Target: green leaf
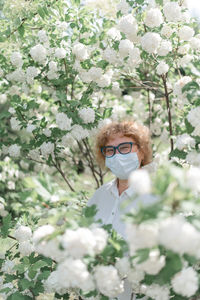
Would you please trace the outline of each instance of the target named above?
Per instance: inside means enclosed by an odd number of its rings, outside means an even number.
[[[108,61],[102,60],[97,63],[97,67],[99,67],[103,69],[105,69],[108,65],[110,63],[106,62]]]
[[[34,287],[34,282],[32,281],[28,281],[30,280],[24,278],[20,280],[19,279],[18,283],[21,289],[23,290],[27,289],[31,287]]]
[[[141,249],[137,250],[136,254],[137,255],[133,256],[137,258],[137,263],[139,264],[143,262],[148,259],[150,250],[149,248],[143,248],[145,249]]]
[[[24,295],[17,291],[18,292],[16,292],[8,297],[7,300],[31,300],[32,298],[26,295]]]
[[[3,224],[1,228],[1,233],[3,238],[7,237],[8,233],[9,233],[9,229],[12,227],[11,216],[9,213],[7,216],[3,218]]]
[[[41,260],[37,261],[32,267],[32,270],[35,271],[42,268],[42,267],[47,266],[48,266],[48,263],[46,261]]]
[[[187,119],[186,117],[185,120],[185,124],[187,131],[188,134],[191,134],[194,130],[194,128]]]
[[[23,37],[25,32],[24,25],[22,24],[18,29],[18,31],[21,37]]]
[[[40,16],[40,17],[44,19],[45,15],[45,12],[43,8],[41,7],[38,8],[38,13]]]
[[[83,212],[86,218],[93,217],[96,215],[97,211],[97,206],[96,205],[92,205],[92,206],[85,207],[83,210]]]
[[[199,86],[197,82],[193,81],[190,82],[185,85],[184,86],[182,89],[182,91],[183,93],[187,91],[195,90],[199,90]]]
[[[188,153],[183,151],[176,149],[174,150],[169,153],[169,157],[171,158],[172,157],[177,157],[181,159],[185,159],[187,155],[187,154]]]

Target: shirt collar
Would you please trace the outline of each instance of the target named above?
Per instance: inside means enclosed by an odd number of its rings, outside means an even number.
[[[112,180],[111,183],[111,192],[115,197],[119,197],[119,192],[117,186],[117,178],[116,178]],[[129,198],[133,196],[134,192],[134,190],[131,186],[127,188],[121,195],[123,195],[123,193],[127,195],[128,198],[129,196]]]

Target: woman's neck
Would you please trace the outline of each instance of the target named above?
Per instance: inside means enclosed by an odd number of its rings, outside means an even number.
[[[117,186],[119,193],[120,196],[124,190],[125,191],[128,187],[128,180],[124,180],[117,178]]]

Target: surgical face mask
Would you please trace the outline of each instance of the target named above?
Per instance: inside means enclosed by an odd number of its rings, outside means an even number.
[[[137,153],[136,152],[132,152],[124,155],[122,154],[115,154],[114,156],[110,157],[106,157],[105,164],[117,178],[122,179],[128,179],[129,175],[135,170],[138,169],[140,165]]]

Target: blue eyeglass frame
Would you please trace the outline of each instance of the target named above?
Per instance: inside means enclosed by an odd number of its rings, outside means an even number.
[[[131,152],[132,148],[133,145],[137,145],[138,147],[138,144],[133,142],[123,142],[125,143],[121,143],[117,146],[111,146],[113,145],[109,146],[105,146],[101,147],[101,152],[104,156],[109,158],[114,156],[116,153],[116,148],[120,154],[125,155]],[[125,144],[130,144],[131,146],[130,151],[127,153],[121,153],[119,149],[120,146]],[[103,152],[104,149],[109,148],[111,147],[115,150],[114,151],[113,155],[109,156],[106,156]]]

